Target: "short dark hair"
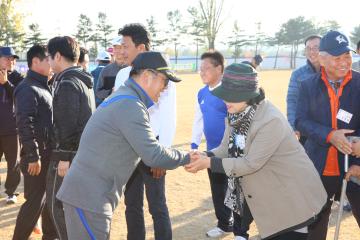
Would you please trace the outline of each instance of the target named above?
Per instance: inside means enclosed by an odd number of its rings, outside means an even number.
[[[99,63],[104,64],[108,64],[112,61],[108,60],[98,60]]]
[[[320,39],[323,38],[319,35],[318,35],[314,34],[316,35],[311,35],[306,38],[304,42],[305,47],[306,45],[306,43],[311,40],[316,39],[322,40]]]
[[[254,56],[254,60],[256,65],[260,65],[263,61],[263,57],[259,54],[258,54]]]
[[[265,99],[265,92],[263,88],[261,87],[259,88],[259,92],[260,94],[259,95],[247,101],[247,105],[253,105],[258,104],[263,100]]]
[[[123,36],[127,36],[131,38],[135,45],[135,46],[139,46],[140,44],[144,44],[145,46],[145,48],[148,52],[150,49],[150,39],[149,34],[145,27],[142,24],[138,23],[131,23],[133,24],[128,24],[119,30],[118,34]]]
[[[43,60],[47,57],[46,54],[47,50],[45,45],[34,44],[27,52],[27,64],[30,69],[32,66],[32,62],[33,58],[37,57],[38,58],[42,61]]]
[[[360,50],[360,41],[358,41],[357,46],[357,50]]]
[[[222,54],[218,51],[210,51],[203,53],[201,56],[201,60],[208,58],[210,59],[212,64],[216,67],[220,65],[221,65],[222,71],[223,73],[224,69],[224,58]]]
[[[68,36],[64,36],[60,37],[55,37],[49,40],[47,47],[48,52],[52,59],[58,51],[60,55],[67,59],[68,61],[73,63],[77,63],[79,58],[80,52],[80,48],[78,44],[75,40],[75,39]]]
[[[89,51],[83,47],[80,47],[80,53],[79,57],[78,62],[81,63],[84,61],[85,57],[85,55],[89,53]]]

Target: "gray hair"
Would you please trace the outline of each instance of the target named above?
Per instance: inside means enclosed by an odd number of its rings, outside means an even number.
[[[330,54],[328,52],[324,51],[320,51],[319,54],[321,56],[330,56]]]

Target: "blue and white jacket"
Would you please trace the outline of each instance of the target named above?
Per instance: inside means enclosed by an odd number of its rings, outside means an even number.
[[[198,101],[196,105],[195,115],[192,132],[192,138],[191,149],[197,149],[201,141],[202,134],[204,133],[206,139],[207,145],[207,150],[210,150],[220,145],[224,133],[225,127],[225,119],[227,115],[227,109],[225,104],[222,100],[215,96],[211,94],[209,87],[210,86],[206,86],[198,91]]]
[[[287,117],[288,121],[293,129],[296,130],[295,125],[295,120],[296,110],[298,102],[299,91],[301,84],[301,82],[312,77],[317,73],[315,69],[308,59],[305,65],[299,68],[292,72],[288,88],[287,99]]]

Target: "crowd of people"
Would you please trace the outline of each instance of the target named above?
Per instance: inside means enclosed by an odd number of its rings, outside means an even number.
[[[255,222],[262,239],[281,240],[325,240],[333,201],[338,199],[343,178],[360,177],[360,61],[352,64],[352,51],[348,38],[339,31],[330,31],[323,36],[311,35],[305,41],[306,65],[294,70],[290,79],[287,97],[287,118],[267,99],[264,89],[259,86],[257,68],[264,59],[258,54],[250,62],[234,63],[226,67],[223,55],[217,51],[207,51],[201,55],[200,76],[205,86],[198,91],[190,151],[171,148],[176,129],[176,84],[181,81],[171,70],[166,56],[160,52],[150,51],[151,43],[148,32],[143,25],[135,23],[124,25],[108,50],[100,51],[96,59],[98,66],[89,74],[89,52],[68,35],[50,39],[46,46],[34,45],[27,52],[28,71],[25,78],[15,70],[17,56],[11,46],[0,47],[0,157],[4,153],[7,164],[7,175],[5,183],[6,204],[16,204],[21,172],[24,180],[24,202],[19,210],[12,240],[28,240],[41,217],[43,240],[109,239],[112,217],[120,199],[124,195],[128,240],[144,240],[146,236],[143,207],[145,193],[153,223],[155,240],[172,240],[171,220],[166,202],[165,185],[166,171],[182,166],[192,174],[207,168],[217,225],[205,233],[208,238],[217,238],[233,232],[235,240],[248,240],[251,221]],[[346,193],[354,216],[360,228],[360,186],[350,181]],[[198,151],[203,134],[206,141],[206,152]],[[345,155],[349,157],[349,170],[345,173],[344,162]],[[356,49],[360,55],[360,40]]]

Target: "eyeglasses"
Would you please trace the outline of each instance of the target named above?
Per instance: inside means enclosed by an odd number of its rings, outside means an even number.
[[[155,75],[156,77],[159,73],[159,72],[155,70],[151,69],[146,69]],[[169,82],[169,79],[165,76],[166,77],[164,81],[165,82],[164,86],[167,87]]]
[[[308,52],[319,52],[319,46],[310,47],[308,46],[304,48],[306,49],[305,50]]]

